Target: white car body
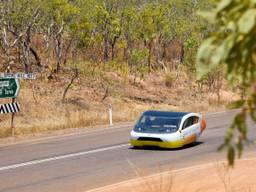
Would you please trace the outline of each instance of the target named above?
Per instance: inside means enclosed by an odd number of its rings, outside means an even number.
[[[151,115],[149,114],[155,115],[159,114],[164,116],[165,115],[171,118],[173,114],[177,119],[180,118],[180,121],[179,126],[175,132],[171,133],[151,133],[144,131],[136,131],[135,128],[131,131],[130,141],[131,145],[135,147],[152,146],[156,146],[164,148],[177,148],[195,142],[200,136],[206,127],[206,123],[204,117],[201,115],[203,114],[195,113],[169,112],[153,111],[147,111],[142,114],[143,115]]]

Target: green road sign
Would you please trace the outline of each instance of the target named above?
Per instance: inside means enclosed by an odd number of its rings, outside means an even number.
[[[19,80],[14,78],[0,78],[0,98],[13,98],[17,97],[17,96],[19,92],[20,87]]]

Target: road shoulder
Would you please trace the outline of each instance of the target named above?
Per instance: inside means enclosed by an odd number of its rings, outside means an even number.
[[[256,191],[256,185],[255,181],[256,173],[256,156],[238,160],[237,160],[234,168],[228,167],[226,161],[213,162],[175,170],[165,172],[149,176],[138,176],[137,178],[119,183],[91,190],[86,192],[120,192],[118,191],[127,192],[131,191],[146,192],[157,191],[161,192],[168,191],[174,192],[185,191],[197,192],[198,191],[210,192],[243,191]]]

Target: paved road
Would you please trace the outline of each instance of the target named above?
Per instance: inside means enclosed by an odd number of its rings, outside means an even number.
[[[57,137],[0,147],[0,192],[62,192],[70,191],[75,192],[80,192],[129,179],[133,178],[138,174],[149,174],[194,165],[205,162],[213,162],[225,158],[225,153],[216,153],[216,148],[222,143],[225,131],[234,115],[234,112],[224,112],[226,113],[211,114],[207,115],[208,128],[204,133],[197,144],[182,149],[174,150],[146,149],[135,150],[129,147],[128,141],[131,125],[123,125],[114,129],[107,129],[76,135]],[[245,154],[251,154],[255,152],[255,147],[251,146],[246,149]],[[256,128],[255,124],[249,122],[251,127]],[[256,134],[251,132],[250,137],[253,138]]]

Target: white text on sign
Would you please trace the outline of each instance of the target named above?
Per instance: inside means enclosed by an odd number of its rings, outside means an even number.
[[[0,81],[0,87],[9,87],[9,81]]]
[[[16,74],[8,73],[0,73],[0,78],[10,78],[25,79],[34,79],[32,80],[36,79],[36,74],[30,73],[14,73]]]

